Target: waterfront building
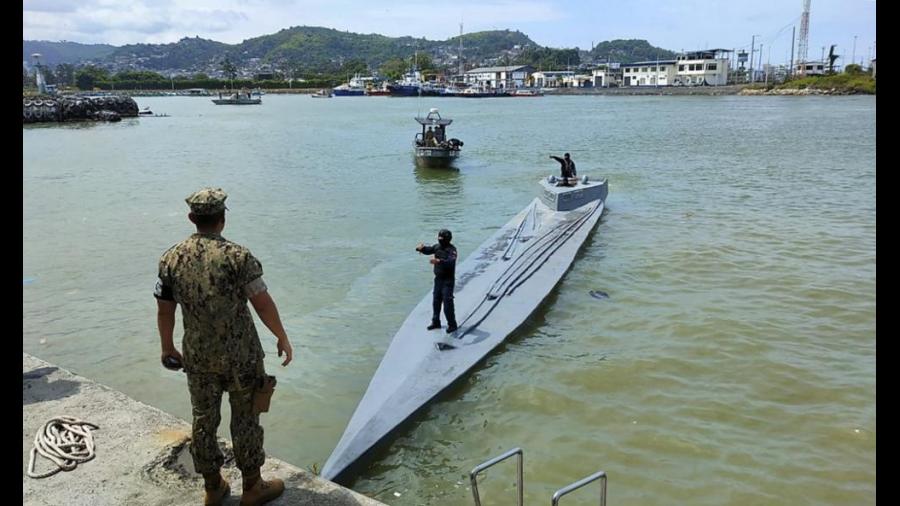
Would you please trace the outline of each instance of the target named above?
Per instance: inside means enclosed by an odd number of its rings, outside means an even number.
[[[467,85],[479,88],[502,89],[518,88],[527,86],[529,78],[534,69],[529,65],[518,65],[512,66],[482,67],[473,69],[464,73],[464,80]]]
[[[677,73],[672,84],[689,85],[711,85],[715,86],[726,85],[728,80],[729,60],[728,54],[732,50],[722,49],[711,49],[707,50],[686,52],[676,56]]]
[[[650,62],[641,62],[622,64],[622,77],[624,86],[666,86],[673,85],[677,73],[675,60],[659,60]]]

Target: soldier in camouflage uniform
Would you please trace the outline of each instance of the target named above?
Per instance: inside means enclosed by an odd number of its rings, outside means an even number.
[[[158,302],[158,324],[164,361],[175,359],[182,363],[187,376],[193,415],[193,430],[190,448],[196,470],[204,475],[207,505],[219,505],[230,494],[230,487],[219,471],[225,461],[217,443],[217,429],[220,422],[220,409],[223,392],[228,392],[232,412],[231,429],[236,460],[243,477],[242,505],[263,504],[281,495],[285,486],[281,480],[261,480],[259,471],[264,462],[263,431],[253,407],[253,395],[265,375],[262,348],[247,303],[249,299],[260,318],[278,339],[278,357],[285,355],[284,366],[292,360],[292,349],[273,301],[262,278],[263,271],[260,263],[247,248],[227,240],[220,235],[225,223],[225,193],[220,189],[205,188],[189,196],[186,201],[190,208],[189,218],[196,226],[198,232],[169,249],[161,257],[155,296]],[[175,348],[173,341],[176,305],[181,304],[184,328],[183,355]]]

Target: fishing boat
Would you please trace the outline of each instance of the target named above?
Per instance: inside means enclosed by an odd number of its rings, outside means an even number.
[[[453,119],[442,118],[437,108],[431,108],[425,118],[419,117],[414,118],[422,127],[422,131],[416,134],[414,141],[414,147],[416,163],[421,166],[434,168],[447,167],[457,158],[464,143],[458,139],[446,137],[446,127],[452,123]],[[433,130],[429,133],[426,129]]]
[[[510,96],[517,97],[539,97],[544,95],[539,89],[526,89],[518,89],[510,93]]]
[[[396,333],[338,443],[322,469],[322,477],[348,485],[377,449],[402,430],[402,424],[452,384],[461,378],[523,323],[550,293],[568,270],[581,246],[597,224],[604,209],[608,191],[607,180],[594,182],[584,177],[573,186],[558,186],[554,176],[540,181],[540,195],[471,253],[456,269],[455,304],[459,329],[449,335],[440,329],[429,331],[425,329],[432,316],[432,296],[430,292],[415,307]]]
[[[365,81],[357,75],[352,78],[348,82],[334,88],[333,95],[337,97],[344,96],[365,96],[366,90]]]
[[[391,96],[417,96],[421,95],[423,81],[421,73],[417,70],[414,69],[404,75],[401,80],[387,86]]]
[[[333,95],[328,90],[324,89],[321,89],[316,92],[312,94],[311,95],[312,98],[332,98]]]
[[[238,93],[236,92],[224,97],[220,91],[217,99],[212,99],[213,103],[217,105],[256,105],[261,104],[262,98],[254,98],[250,92],[242,93],[244,92]]]

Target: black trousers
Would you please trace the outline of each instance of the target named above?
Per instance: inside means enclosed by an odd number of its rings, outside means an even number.
[[[454,301],[454,290],[455,280],[447,280],[436,277],[434,281],[433,298],[433,322],[439,323],[441,306],[443,303],[444,314],[449,326],[455,326],[456,324]]]

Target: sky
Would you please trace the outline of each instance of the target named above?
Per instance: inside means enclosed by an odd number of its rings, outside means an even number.
[[[421,37],[431,40],[443,40],[458,35],[462,21],[464,33],[498,29],[520,30],[541,46],[589,49],[601,41],[617,39],[645,39],[655,46],[675,51],[714,48],[757,50],[756,61],[783,63],[789,61],[793,26],[799,35],[803,0],[453,0],[427,0],[420,2],[388,0],[23,0],[23,39],[122,45],[136,43],[168,43],[195,36],[233,44],[249,38],[270,34],[292,26],[319,26],[359,33]],[[853,53],[857,62],[875,54],[876,0],[812,0],[809,27],[809,60],[821,58],[823,48],[837,43],[836,52],[849,61]]]

